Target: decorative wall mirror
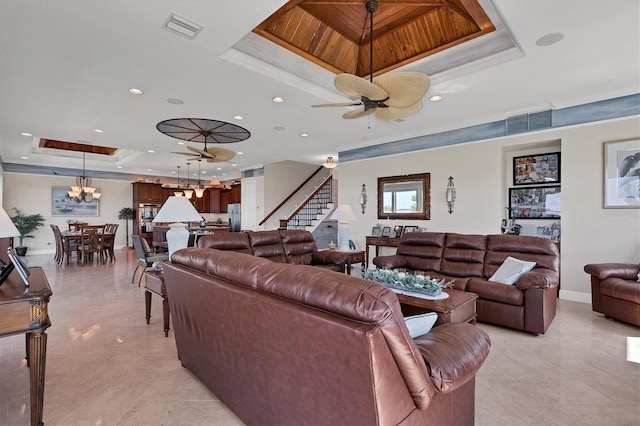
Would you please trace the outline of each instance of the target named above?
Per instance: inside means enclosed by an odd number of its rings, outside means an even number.
[[[430,173],[408,175],[378,178],[378,219],[409,219],[430,220]]]

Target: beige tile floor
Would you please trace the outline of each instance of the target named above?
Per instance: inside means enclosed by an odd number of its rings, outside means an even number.
[[[153,298],[151,325],[145,322],[143,289],[131,284],[131,277],[136,264],[133,250],[122,249],[116,252],[117,261],[106,265],[57,267],[50,255],[28,256],[29,265],[43,266],[53,290],[49,311],[53,326],[49,328],[44,409],[44,421],[48,425],[239,425],[241,421],[181,365],[177,358],[173,332],[164,338],[160,298]],[[476,395],[476,425],[640,425],[640,365],[626,361],[626,336],[640,337],[640,328],[613,321],[591,312],[590,305],[560,300],[557,316],[547,333],[538,337],[485,324],[478,324],[492,336],[491,354],[477,376]],[[0,338],[0,425],[29,425],[28,371],[24,359],[24,336]]]

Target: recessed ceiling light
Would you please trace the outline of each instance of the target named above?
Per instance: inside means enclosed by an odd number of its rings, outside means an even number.
[[[233,118],[237,120],[243,120],[243,117],[239,115],[235,115]]]
[[[152,150],[149,150],[146,152],[150,153],[154,153],[156,151]]]
[[[142,95],[144,93],[143,90],[136,88],[129,88],[128,90],[131,94],[138,95]]]
[[[442,96],[438,95],[434,95],[429,98],[430,101],[435,102],[442,100]]]
[[[173,98],[168,98],[167,101],[168,103],[176,105],[180,105],[184,103],[183,102],[181,99]]]
[[[30,157],[24,156],[19,157],[22,159],[26,159],[25,160],[29,158]]]
[[[183,142],[177,142],[178,145],[185,145],[185,143]]]
[[[243,155],[243,152],[237,152],[238,155]]]
[[[93,132],[102,134],[103,132],[103,130],[99,129],[94,129]]]
[[[152,169],[147,169],[147,171],[152,171]]]
[[[555,44],[559,42],[564,39],[564,34],[560,32],[553,32],[555,33],[550,33],[543,36],[536,40],[535,44],[540,47],[544,47],[549,46]]]
[[[222,176],[226,176],[228,174],[224,173],[223,172]]]
[[[32,134],[30,133],[24,132],[22,133],[21,134],[21,135],[26,136],[32,136]]]
[[[219,171],[223,169],[219,167],[216,169],[219,170]]]
[[[176,171],[171,171],[172,174],[176,174]]]
[[[276,126],[272,129],[279,131],[281,131],[285,130],[285,127],[281,126]]]
[[[284,98],[280,97],[273,97],[272,100],[274,103],[283,103],[285,101]]]
[[[309,134],[304,132],[299,134],[301,135],[299,136],[304,137],[308,137],[309,135]]]
[[[234,163],[233,162],[232,166],[235,167],[238,165]]]
[[[119,165],[115,167],[119,168],[117,169],[121,169],[124,167]]]

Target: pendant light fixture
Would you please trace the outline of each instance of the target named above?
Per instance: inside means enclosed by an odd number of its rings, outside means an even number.
[[[96,189],[97,188],[91,186],[92,181],[90,177],[86,176],[85,163],[85,152],[83,148],[83,171],[81,176],[76,177],[76,186],[71,186],[71,190],[68,193],[69,198],[79,203],[81,202],[90,203],[94,201],[98,202],[101,195]]]
[[[178,172],[178,177],[177,182],[178,182],[176,191],[174,191],[174,195],[179,197],[183,196],[184,193],[180,190],[180,175],[179,173],[180,167],[179,165],[177,166]]]
[[[326,162],[322,165],[326,168],[332,169],[333,168],[337,167],[338,164],[335,162],[332,156],[328,156]]]
[[[195,189],[195,193],[197,198],[201,198],[203,197],[205,188],[204,187],[201,183],[200,179],[201,167],[201,159],[198,159],[198,184]]]
[[[187,184],[185,189],[184,190],[184,196],[188,199],[190,200],[192,196],[194,191],[190,188],[189,179],[189,168],[190,164],[191,163],[187,162],[188,169],[187,176]]]

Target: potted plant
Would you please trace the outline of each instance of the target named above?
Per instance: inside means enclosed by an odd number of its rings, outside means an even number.
[[[24,238],[34,238],[30,234],[36,230],[39,226],[44,226],[45,220],[43,216],[39,214],[29,215],[22,214],[22,211],[14,207],[13,209],[16,213],[11,219],[20,233],[19,240],[19,245],[15,247],[16,253],[20,256],[26,255],[27,247],[23,245]]]
[[[129,221],[135,218],[135,211],[131,208],[127,207],[123,207],[119,212],[118,217],[118,219],[123,220],[125,220],[126,236],[126,246],[129,247],[129,229],[128,225]]]

